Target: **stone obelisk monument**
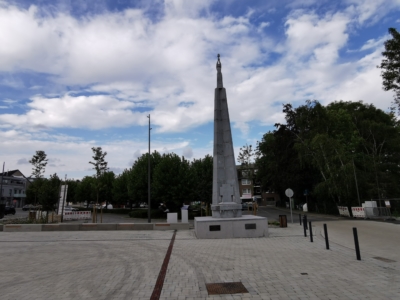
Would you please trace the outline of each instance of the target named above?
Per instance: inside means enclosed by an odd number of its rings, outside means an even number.
[[[215,89],[214,104],[214,139],[213,162],[213,179],[212,202],[211,208],[212,212],[212,217],[195,217],[194,223],[196,236],[201,239],[218,239],[231,238],[262,237],[268,235],[268,225],[267,218],[251,215],[242,215],[242,208],[239,191],[239,187],[235,162],[226,92],[223,83],[221,69],[220,55],[218,53],[218,60],[216,65],[217,71],[217,88]]]
[[[220,56],[218,53],[218,60],[216,65],[217,73],[217,86],[215,90],[214,105],[214,138],[213,161],[213,185],[212,204],[211,208],[212,212],[212,217],[217,218],[229,218],[242,216],[241,204],[234,153],[229,115],[226,90],[223,86],[223,80],[221,70]]]

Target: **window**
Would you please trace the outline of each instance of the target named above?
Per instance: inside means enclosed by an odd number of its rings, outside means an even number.
[[[242,185],[251,185],[251,180],[249,179],[242,179]]]
[[[248,170],[244,170],[243,172],[242,170],[242,177],[248,177],[249,175],[249,171]]]
[[[242,194],[251,194],[251,189],[242,189]]]

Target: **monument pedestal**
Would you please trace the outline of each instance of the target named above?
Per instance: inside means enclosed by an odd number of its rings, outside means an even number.
[[[222,202],[216,205],[211,205],[212,217],[215,218],[232,218],[241,217],[242,215],[242,205],[235,202]]]
[[[198,239],[215,239],[238,238],[252,238],[268,236],[268,223],[267,218],[251,215],[244,215],[244,216],[233,218],[224,218],[202,217],[196,217],[194,221],[195,233]]]

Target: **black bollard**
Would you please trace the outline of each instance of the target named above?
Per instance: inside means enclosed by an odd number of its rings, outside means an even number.
[[[329,249],[329,242],[328,237],[327,226],[328,225],[324,224],[324,232],[326,245],[326,249],[330,250]]]
[[[312,225],[311,221],[309,222],[310,236],[310,242],[313,242],[313,238]]]
[[[303,218],[303,222],[305,225],[306,230],[308,230],[307,221],[307,215],[304,215]]]
[[[302,221],[301,214],[299,214],[299,217],[300,225],[302,225]]]
[[[304,236],[307,237],[307,232],[306,225],[306,221],[305,223],[303,219],[303,226],[304,232]]]
[[[353,230],[354,240],[355,244],[355,248],[356,252],[357,260],[361,260],[359,245],[358,239],[357,228],[354,227]]]

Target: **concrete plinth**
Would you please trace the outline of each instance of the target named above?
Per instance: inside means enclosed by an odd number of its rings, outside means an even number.
[[[212,215],[213,218],[232,218],[241,217],[242,215],[242,205],[234,202],[222,202],[216,205],[211,205]]]
[[[245,216],[234,218],[224,218],[202,217],[196,217],[194,221],[196,235],[198,239],[215,239],[238,238],[252,238],[268,236],[268,223],[267,218],[250,215],[245,215]]]

